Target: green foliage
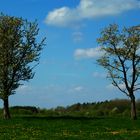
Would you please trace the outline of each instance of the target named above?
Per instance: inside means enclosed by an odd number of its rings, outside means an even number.
[[[0,16],[0,97],[4,102],[4,116],[5,120],[10,118],[9,108],[8,97],[12,94],[14,94],[16,89],[22,84],[22,81],[27,81],[33,78],[34,77],[34,73],[33,71],[34,67],[38,64],[40,53],[44,44],[45,38],[40,42],[38,44],[37,40],[37,36],[39,31],[38,26],[36,22],[28,22],[28,21],[21,18],[13,17],[6,15],[5,15],[1,13]]]
[[[28,21],[21,18],[13,17],[2,14],[0,14],[0,98],[3,99],[7,99],[9,95],[13,94],[20,84],[22,84],[21,81],[28,81],[28,80],[33,78],[34,74],[33,69],[39,61],[39,57],[42,47],[44,44],[44,39],[39,43],[38,44],[37,40],[38,30],[39,32],[38,26],[36,22],[28,22]]]
[[[36,107],[26,106],[15,106],[10,108],[10,112],[12,112],[12,114],[18,115],[22,116],[20,115],[33,115],[39,113],[37,108]]]
[[[103,56],[102,56],[97,60],[98,64],[102,66],[106,69],[108,73],[107,77],[111,79],[113,85],[118,88],[121,92],[126,94],[131,100],[131,118],[135,120],[136,118],[137,120],[136,108],[135,101],[135,97],[134,93],[138,90],[140,89],[140,78],[139,80],[140,74],[140,51],[139,53],[140,47],[140,29],[136,27],[124,28],[121,32],[118,27],[115,23],[114,25],[110,25],[101,32],[101,37],[97,40],[101,47],[103,48],[101,49],[104,53]]]
[[[30,115],[39,116],[56,117],[90,117],[101,117],[118,116],[130,116],[130,111],[129,113],[130,107],[130,102],[129,100],[121,99],[118,99],[114,100],[108,101],[93,103],[85,103],[81,104],[79,103],[66,107],[60,107],[60,106],[54,109],[42,109],[34,107],[28,106],[19,106],[11,107],[10,109],[11,113],[15,116],[22,116]],[[138,115],[140,114],[140,102],[139,99],[136,103]],[[3,111],[1,110],[0,110],[1,113]]]
[[[128,96],[131,97],[136,90],[139,90],[139,86],[140,62],[140,52],[139,54],[140,46],[140,31],[136,28],[132,27],[128,28],[124,28],[121,32],[119,29],[118,25],[114,24],[110,25],[101,32],[101,37],[97,40],[101,47],[101,49],[104,53],[104,55],[100,57],[97,61],[99,65],[103,66],[108,72],[108,76],[107,77],[111,79],[113,85],[115,86],[124,93]]]
[[[130,101],[128,100],[121,100],[115,99],[117,100],[106,101],[104,102],[76,104],[66,107],[58,107],[55,109],[42,109],[34,107],[26,106],[19,106],[11,107],[10,110],[14,116],[12,119],[7,121],[0,119],[0,133],[1,131],[0,140],[8,140],[13,139],[17,140],[28,139],[36,139],[61,140],[65,139],[74,140],[98,140],[96,139],[111,140],[122,139],[133,140],[140,139],[140,124],[139,126],[140,121],[139,119],[135,121],[130,120],[128,117],[130,115],[129,111],[129,107]],[[139,100],[136,102],[137,106],[140,106]],[[124,117],[119,117],[120,115]]]

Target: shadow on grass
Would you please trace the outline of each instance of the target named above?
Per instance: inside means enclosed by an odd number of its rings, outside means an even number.
[[[46,116],[48,117],[44,116],[24,116],[20,118],[25,119],[31,119],[31,120],[35,119],[40,120],[95,120],[104,119],[104,117],[86,117],[80,116],[82,117],[76,116]]]

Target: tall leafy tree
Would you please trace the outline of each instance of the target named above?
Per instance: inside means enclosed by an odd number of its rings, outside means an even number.
[[[3,107],[4,113],[4,118],[9,120],[10,116],[8,98],[10,95],[14,94],[16,89],[20,86],[22,81],[27,81],[33,78],[34,76],[33,68],[38,64],[40,53],[44,44],[45,38],[43,39],[38,43],[37,40],[37,36],[39,31],[38,26],[36,22],[28,22],[28,21],[21,18],[14,17],[2,14],[0,14],[0,98],[3,100],[4,104],[4,109]]]
[[[140,89],[140,79],[139,81],[140,75],[140,26],[138,26],[127,28],[123,28],[120,32],[118,25],[114,24],[110,25],[101,32],[101,37],[97,40],[100,45],[101,45],[101,49],[104,53],[104,55],[100,57],[97,61],[99,65],[103,66],[108,72],[108,76],[107,77],[111,79],[113,85],[118,88],[121,92],[125,94],[130,98],[131,102],[131,118],[133,119],[137,119],[136,111],[135,98],[135,92]]]

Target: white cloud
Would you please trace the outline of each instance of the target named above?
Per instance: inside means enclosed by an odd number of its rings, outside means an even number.
[[[130,10],[137,8],[140,8],[140,1],[136,0],[81,0],[78,6],[74,8],[64,7],[59,8],[49,12],[45,20],[46,24],[57,26],[67,26],[75,24],[75,23],[85,19],[90,19],[99,17],[106,16],[116,15],[124,12]]]
[[[76,49],[74,53],[74,57],[77,59],[90,58],[95,58],[99,57],[103,55],[103,53],[100,49],[100,47],[96,47],[98,48],[94,48],[82,49]]]
[[[83,90],[84,88],[82,86],[78,86],[74,88],[75,91],[79,91],[78,92]]]
[[[73,12],[67,7],[61,7],[63,8],[56,9],[53,11],[49,12],[48,16],[46,18],[46,23],[48,24],[60,26],[65,26],[73,20],[72,16],[73,18]]]

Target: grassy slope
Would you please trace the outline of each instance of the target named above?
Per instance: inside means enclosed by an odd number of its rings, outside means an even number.
[[[136,140],[140,139],[140,120],[134,121],[132,121],[128,118],[74,118],[68,117],[70,118],[64,117],[66,118],[59,117],[61,118],[37,117],[14,117],[13,119],[9,120],[0,120],[0,140],[95,140]]]

